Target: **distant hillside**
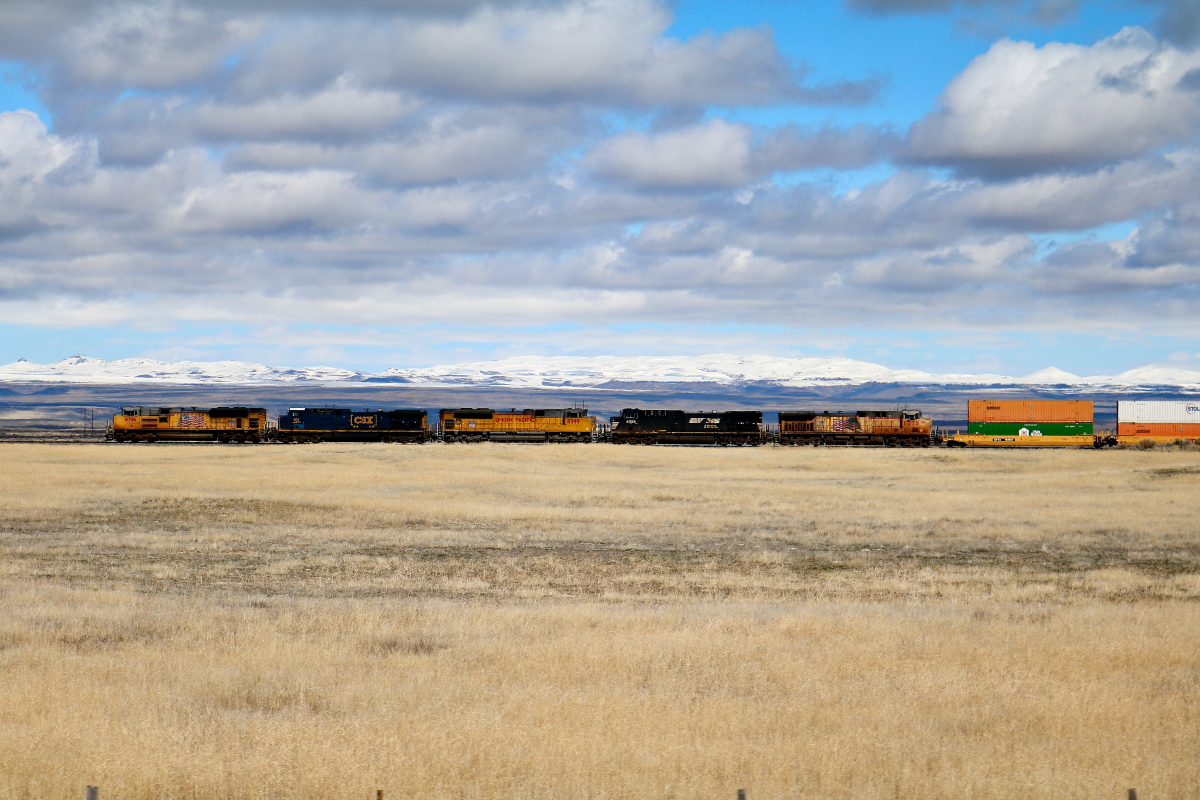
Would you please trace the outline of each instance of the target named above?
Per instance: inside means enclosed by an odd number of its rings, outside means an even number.
[[[864,386],[1033,388],[1070,393],[1081,391],[1126,393],[1167,389],[1200,390],[1200,372],[1150,365],[1111,376],[1080,377],[1052,367],[1021,377],[987,374],[939,374],[910,370],[894,370],[880,365],[844,358],[794,358],[721,355],[635,358],[610,356],[514,357],[494,361],[418,368],[392,368],[376,374],[329,367],[275,367],[237,361],[201,362],[186,361],[170,362],[139,358],[108,361],[76,355],[45,366],[23,360],[0,367],[0,383],[72,383],[98,385],[160,384],[197,386],[210,385],[268,386],[281,385],[353,386],[362,384],[457,388],[679,392],[787,389]]]

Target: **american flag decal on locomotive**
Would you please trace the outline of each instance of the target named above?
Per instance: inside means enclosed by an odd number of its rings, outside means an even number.
[[[206,415],[201,413],[181,413],[179,416],[179,427],[189,427],[202,428],[206,426]]]

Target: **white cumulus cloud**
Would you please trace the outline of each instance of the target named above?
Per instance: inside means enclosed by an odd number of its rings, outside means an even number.
[[[976,59],[945,88],[939,109],[911,126],[907,154],[913,161],[949,165],[969,174],[1002,177],[1115,162],[1193,140],[1200,117],[1200,53],[1163,45],[1140,28],[1128,28],[1089,47],[1055,42],[1039,47],[1031,43],[1002,40]]]

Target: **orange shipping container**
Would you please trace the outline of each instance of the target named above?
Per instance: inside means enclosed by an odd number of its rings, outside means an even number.
[[[1200,438],[1200,424],[1194,423],[1118,423],[1118,436],[1168,437],[1189,439]]]
[[[1093,422],[1093,402],[1080,400],[970,400],[968,404],[968,422]]]

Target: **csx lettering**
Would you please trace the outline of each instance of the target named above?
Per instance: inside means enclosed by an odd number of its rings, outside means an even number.
[[[372,416],[356,416],[352,418],[352,424],[359,425],[373,425],[376,419]]]

